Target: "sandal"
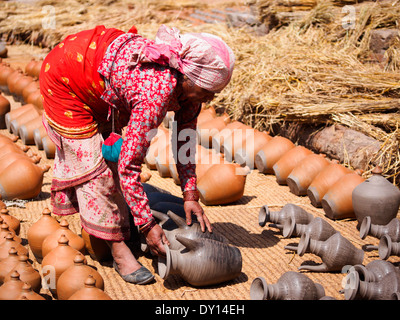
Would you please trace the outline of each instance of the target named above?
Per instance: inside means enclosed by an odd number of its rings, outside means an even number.
[[[121,274],[115,261],[113,261],[113,267],[122,278],[125,281],[130,283],[142,285],[142,284],[146,284],[150,282],[154,279],[154,275],[145,267],[143,266],[134,272],[131,273],[126,275],[121,275]]]

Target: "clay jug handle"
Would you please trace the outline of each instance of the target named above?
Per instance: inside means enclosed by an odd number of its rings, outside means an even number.
[[[284,246],[284,250],[285,249],[293,251],[297,251],[298,250],[298,246],[297,244],[295,245],[288,245]]]
[[[303,265],[298,268],[298,270],[307,270],[317,272],[324,272],[329,271],[327,265],[324,263],[317,265]]]

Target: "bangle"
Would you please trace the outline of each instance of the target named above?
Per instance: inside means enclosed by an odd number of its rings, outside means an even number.
[[[183,201],[198,201],[199,199],[199,191],[197,190],[188,190],[183,192]]]
[[[153,218],[151,221],[145,224],[140,227],[139,226],[139,231],[142,233],[146,234],[157,224],[155,220]]]

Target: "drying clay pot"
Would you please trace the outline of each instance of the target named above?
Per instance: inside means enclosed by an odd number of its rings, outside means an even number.
[[[308,270],[316,272],[331,272],[342,271],[343,266],[361,264],[364,258],[364,254],[363,250],[357,248],[347,239],[338,232],[324,241],[312,240],[309,233],[305,233],[301,238],[296,252],[301,256],[308,252],[312,253],[318,256],[322,259],[323,263],[318,265],[303,265],[299,267],[299,270]]]
[[[24,76],[18,78],[14,85],[14,89],[13,94],[19,102],[23,100],[23,90],[36,79],[26,74],[22,75]]]
[[[383,260],[373,260],[365,266],[360,264],[352,266],[349,270],[349,273],[353,271],[358,272],[361,281],[372,282],[378,281],[382,279],[386,274],[394,272],[398,272],[398,269],[390,262]]]
[[[0,300],[16,300],[20,296],[24,282],[20,280],[18,271],[14,271],[11,275],[11,279],[3,284],[0,288]]]
[[[18,243],[22,243],[22,239],[18,236],[16,234],[14,230],[9,228],[8,224],[3,221],[0,227],[0,245],[4,243],[6,240],[6,238],[10,232],[13,236],[13,240]]]
[[[32,145],[35,143],[34,140],[34,130],[44,125],[42,123],[42,118],[43,117],[39,116],[26,122],[20,124],[18,134],[22,141],[24,145]]]
[[[18,108],[12,110],[5,115],[5,120],[6,126],[9,132],[13,132],[11,130],[11,122],[18,117],[23,114],[28,113],[32,110],[37,109],[37,107],[33,104],[25,104]]]
[[[11,108],[11,106],[9,100],[2,95],[0,95],[0,129],[6,129],[5,117],[8,112],[10,112]]]
[[[43,98],[41,94],[41,93],[39,88],[38,90],[29,94],[26,100],[26,103],[35,105],[39,110],[43,110]]]
[[[9,251],[12,247],[16,250],[18,255],[29,255],[29,252],[27,248],[17,241],[14,240],[14,235],[10,232],[6,237],[6,241],[1,244],[0,247],[0,261],[8,257],[9,253]]]
[[[255,163],[258,170],[262,173],[272,174],[274,173],[273,168],[274,165],[286,152],[295,147],[294,143],[288,139],[280,136],[274,136],[269,142],[265,144],[257,154],[255,158]]]
[[[82,228],[81,231],[82,238],[84,241],[87,252],[88,252],[92,259],[100,262],[104,261],[108,261],[112,260],[112,257],[111,250],[106,241],[102,239],[96,237],[88,233]]]
[[[85,281],[90,275],[96,280],[95,285],[98,289],[104,290],[104,281],[101,275],[92,267],[84,263],[84,256],[77,254],[74,260],[74,265],[65,270],[61,275],[57,282],[57,296],[59,300],[67,300],[76,292],[81,289],[85,287]]]
[[[382,175],[382,170],[376,166],[372,172],[372,176],[355,188],[352,193],[352,199],[354,212],[360,225],[365,216],[371,216],[371,224],[382,225],[388,224],[391,220],[397,216],[400,204],[400,190],[386,179]]]
[[[207,121],[205,121],[197,125],[197,129],[196,129],[199,136],[199,144],[205,147],[210,148],[212,145],[212,140],[213,136],[223,130],[230,121],[229,115],[225,114],[221,116],[218,116]]]
[[[27,100],[30,94],[34,93],[38,91],[40,87],[39,81],[38,81],[35,79],[25,87],[22,92],[22,95],[24,103],[28,103]]]
[[[49,159],[53,159],[55,158],[56,146],[53,141],[48,137],[50,136],[44,136],[42,139],[43,150],[45,151],[46,158]]]
[[[19,130],[22,125],[36,118],[41,117],[41,111],[35,108],[32,108],[32,109],[16,117],[11,121],[10,128],[12,133],[16,135],[19,135]]]
[[[253,169],[255,166],[255,158],[257,154],[272,138],[267,132],[262,132],[254,129],[254,136],[245,140],[245,145],[241,148],[237,148],[235,151],[234,158],[235,162],[243,166],[248,166]]]
[[[13,269],[12,271],[11,271],[5,276],[4,281],[5,282],[10,280],[12,275],[13,271],[17,271],[18,272],[20,276],[20,280],[24,282],[29,284],[34,292],[39,293],[41,289],[41,277],[38,271],[34,269],[30,262],[28,261],[28,257],[25,255],[20,255],[19,257],[19,261]]]
[[[171,132],[166,128],[162,126],[157,127],[157,131],[156,135],[150,140],[150,145],[148,149],[147,150],[146,155],[144,159],[144,161],[149,170],[157,170],[155,159],[158,154],[158,150],[160,146],[161,148],[170,142],[171,138]]]
[[[250,296],[251,300],[318,300],[325,296],[325,291],[322,285],[314,282],[304,274],[292,271],[288,271],[281,276],[275,284],[267,284],[266,280],[262,277],[255,278],[252,283],[250,289]]]
[[[16,70],[13,68],[8,64],[3,64],[0,68],[0,84],[1,90],[8,92],[8,88],[7,81],[8,77]]]
[[[164,280],[171,274],[179,274],[185,281],[194,286],[206,286],[220,283],[234,279],[240,275],[242,267],[242,257],[239,249],[221,242],[209,239],[188,239],[180,235],[176,235],[176,240],[185,246],[185,249],[179,250],[171,250],[165,244],[166,256],[158,258],[158,273]]]
[[[325,213],[327,217],[334,220],[338,219],[351,218],[356,218],[354,211],[352,201],[352,193],[355,188],[360,184],[365,181],[360,175],[360,171],[355,171],[357,172],[347,174],[338,180],[327,192],[322,199],[321,203]]]
[[[40,127],[35,129],[33,133],[34,141],[34,142],[36,146],[39,150],[43,150],[43,146],[42,142],[43,136],[44,138],[47,134],[46,130],[44,126],[42,126]]]
[[[313,215],[307,212],[307,211],[296,205],[288,203],[280,211],[274,212],[270,211],[267,205],[265,205],[260,209],[259,214],[259,226],[264,227],[267,222],[272,222],[273,224],[272,226],[279,229],[283,229],[284,223],[289,217],[293,217],[293,221],[296,223],[303,224],[309,223],[314,217]]]
[[[289,185],[290,192],[298,196],[303,196],[307,195],[308,188],[316,176],[320,172],[329,165],[329,161],[323,155],[319,154],[311,154],[303,159],[301,162],[296,165],[289,175],[286,180],[288,187]]]
[[[217,133],[212,137],[212,148],[218,153],[220,152],[224,154],[229,157],[229,161],[231,161],[233,155],[232,152],[232,146],[236,143],[240,143],[244,137],[243,136],[243,130],[252,128],[239,121],[235,120],[227,124],[225,128]]]
[[[70,296],[68,300],[112,300],[110,296],[108,295],[102,290],[97,287],[96,286],[96,280],[90,275],[89,275],[84,284],[84,288],[80,289]]]
[[[202,109],[197,118],[197,123],[198,125],[204,123],[202,122],[208,121],[216,117],[217,117],[217,115],[214,107],[212,106],[210,106],[210,107]]]
[[[361,239],[365,239],[369,235],[379,239],[384,235],[388,235],[393,242],[400,242],[400,220],[394,217],[388,224],[384,225],[378,225],[372,224],[370,216],[365,216],[363,220],[360,227],[360,235]]]
[[[20,231],[20,220],[13,216],[9,214],[9,210],[5,208],[1,209],[0,210],[0,216],[7,225],[12,229],[13,229],[16,235],[19,235]]]
[[[234,156],[236,151],[244,148],[247,140],[254,141],[255,130],[251,127],[243,124],[241,127],[235,129],[231,129],[231,134],[223,139],[223,142],[220,147],[220,151],[224,154],[224,156],[229,162],[234,161]]]
[[[24,283],[22,287],[20,296],[16,299],[19,300],[47,300],[39,294],[32,290],[32,288],[30,284],[28,283]]]
[[[383,235],[380,240],[378,247],[379,255],[380,259],[386,260],[387,259],[391,256],[400,256],[400,242],[396,242],[392,241],[389,235]]]
[[[42,216],[28,229],[27,234],[27,238],[29,246],[35,257],[40,263],[43,257],[42,254],[42,244],[45,238],[57,230],[60,226],[58,222],[55,218],[51,216],[51,211],[46,207],[42,212]]]
[[[159,174],[162,178],[166,178],[171,177],[171,174],[169,169],[169,165],[176,162],[173,158],[173,155],[172,148],[170,144],[166,144],[165,146],[159,146],[157,155],[155,159],[156,168]]]
[[[0,285],[4,283],[4,278],[8,275],[19,262],[19,257],[17,251],[13,246],[9,250],[9,256],[0,261]]]
[[[33,74],[33,69],[37,62],[35,58],[32,58],[30,62],[29,62],[25,65],[25,69],[24,70],[26,74],[27,72],[27,74],[32,76]]]
[[[7,81],[8,90],[10,94],[14,94],[15,90],[15,86],[17,82],[20,78],[24,76],[24,75],[23,71],[19,68],[18,68],[15,70],[8,76]]]
[[[43,58],[41,58],[33,65],[32,70],[32,76],[35,77],[39,78],[41,69],[43,62]]]
[[[303,159],[309,155],[314,153],[312,151],[302,146],[296,146],[285,153],[273,166],[273,170],[276,177],[277,183],[281,185],[285,185],[287,184],[286,180],[296,165],[300,163]]]

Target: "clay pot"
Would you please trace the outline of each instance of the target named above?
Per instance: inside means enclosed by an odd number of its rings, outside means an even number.
[[[391,256],[400,256],[400,242],[395,242],[391,240],[390,236],[386,234],[381,237],[380,240],[378,247],[379,255],[380,259],[386,260],[387,259]]]
[[[100,289],[104,291],[104,281],[101,275],[92,267],[84,263],[84,256],[77,254],[74,260],[74,264],[64,271],[61,275],[57,282],[57,296],[59,300],[67,300],[76,292],[81,289],[85,287],[85,280],[91,275],[95,280],[95,286]]]
[[[356,248],[349,240],[342,236],[339,232],[335,233],[325,241],[313,240],[307,231],[301,238],[297,249],[297,253],[302,256],[307,252],[313,253],[321,258],[323,263],[318,265],[303,265],[298,268],[300,270],[308,270],[316,272],[331,272],[342,271],[344,266],[349,265],[361,264],[364,258],[364,254],[363,250]]]
[[[36,106],[39,110],[43,110],[43,99],[39,89],[34,92],[30,93],[27,97],[26,102],[28,104],[32,104]]]
[[[89,275],[84,284],[84,288],[80,289],[70,296],[68,300],[112,300],[110,296],[108,295],[102,290],[96,287],[96,280],[90,275]]]
[[[11,279],[3,284],[0,288],[0,300],[16,300],[20,296],[24,282],[19,279],[19,274],[17,271],[13,271],[11,275]]]
[[[28,229],[27,234],[27,238],[29,246],[35,257],[40,263],[43,259],[42,252],[42,244],[45,238],[57,230],[60,226],[57,220],[51,216],[51,212],[47,207],[42,212],[42,216]]]
[[[61,235],[65,235],[69,242],[69,246],[70,246],[83,254],[84,256],[85,252],[85,244],[83,239],[75,233],[69,229],[69,224],[66,219],[62,219],[59,224],[59,228],[58,228],[44,239],[42,243],[42,256],[43,258],[50,252],[58,246],[60,237]]]
[[[38,116],[38,117],[24,123],[21,123],[20,125],[18,134],[22,141],[25,145],[33,145],[35,144],[34,139],[34,130],[42,126],[43,126],[42,121],[42,116]]]
[[[301,162],[296,165],[287,178],[286,182],[289,187],[290,191],[294,194],[298,196],[303,196],[307,195],[308,188],[315,177],[320,172],[329,165],[329,161],[323,155],[311,154],[303,159]]]
[[[0,285],[2,285],[4,281],[4,279],[13,269],[19,262],[19,257],[17,251],[13,246],[9,250],[9,256],[0,261]]]
[[[40,161],[41,157],[39,156],[29,157],[25,154],[17,152],[11,152],[6,155],[7,156],[0,157],[0,176],[4,170],[13,163],[17,160],[28,160],[32,162],[33,163],[37,163]]]
[[[396,242],[400,242],[400,220],[394,217],[388,224],[384,225],[378,225],[372,224],[370,216],[365,216],[363,220],[360,227],[360,235],[361,239],[365,239],[369,235],[379,239],[385,234],[390,237],[392,241]]]
[[[0,95],[0,129],[6,129],[5,116],[11,110],[11,106],[9,100],[2,95]]]
[[[199,136],[199,144],[203,146],[208,148],[212,147],[212,140],[213,136],[223,130],[230,121],[229,115],[225,114],[221,116],[218,116],[207,121],[205,121],[199,124],[197,124],[197,132]]]
[[[7,82],[8,77],[16,70],[13,68],[8,64],[5,64],[1,66],[0,71],[0,86],[2,91],[8,91],[8,87]]]
[[[6,237],[6,241],[1,244],[0,247],[0,261],[4,260],[5,259],[9,256],[9,251],[12,247],[16,250],[18,255],[29,255],[29,252],[27,248],[26,248],[20,243],[14,240],[14,235],[10,232]]]
[[[33,104],[24,104],[26,105],[22,105],[22,106],[12,110],[5,115],[5,120],[6,126],[9,132],[11,132],[11,122],[19,116],[25,113],[29,113],[32,110],[38,108]]]
[[[236,151],[244,148],[247,140],[251,141],[254,140],[255,131],[252,127],[242,124],[239,128],[231,129],[231,134],[225,137],[222,142],[220,150],[224,155],[227,161],[234,161],[234,156]]]
[[[18,236],[16,235],[14,230],[9,228],[8,224],[4,222],[1,224],[0,231],[0,245],[4,243],[5,242],[8,235],[10,232],[13,236],[13,240],[17,243],[22,243],[22,239]]]
[[[8,90],[10,94],[14,94],[15,90],[15,86],[17,82],[20,78],[24,76],[24,75],[23,71],[19,68],[17,68],[8,76],[7,81]]]
[[[37,62],[35,58],[32,58],[30,62],[26,64],[25,69],[24,68],[26,74],[33,76],[33,69]]]
[[[43,63],[43,59],[41,58],[37,63],[33,65],[32,70],[32,76],[35,77],[39,78],[40,74],[41,67]]]
[[[4,281],[5,282],[9,281],[13,272],[13,271],[17,271],[19,274],[20,280],[24,282],[29,284],[34,292],[39,293],[42,287],[41,284],[41,277],[38,271],[34,269],[30,262],[28,261],[28,257],[25,255],[20,255],[19,257],[19,261],[12,271],[11,271],[5,276]]]
[[[313,206],[318,207],[316,208],[322,207],[321,201],[323,197],[332,185],[338,181],[344,175],[352,172],[351,170],[343,166],[336,160],[332,160],[330,164],[321,170],[315,177],[312,181],[307,190],[307,194]]]
[[[8,49],[5,42],[3,41],[1,42],[0,43],[0,58],[7,58],[8,56]]]
[[[50,166],[40,166],[36,165],[27,159],[18,159],[8,166],[0,175],[0,194],[2,198],[6,200],[19,199],[30,199],[34,198],[40,194],[42,186],[44,173],[50,169]]]
[[[209,168],[201,179],[198,180],[197,187],[199,191],[201,201],[206,205],[220,205],[234,202],[243,197],[247,174],[251,173],[248,167],[241,168],[238,164],[224,163],[226,164],[216,164]]]
[[[39,90],[40,86],[39,81],[38,81],[35,79],[25,87],[22,92],[23,102],[24,100],[25,104],[30,103],[28,102],[27,102],[30,95],[39,91],[39,92],[40,94],[40,90]]]
[[[169,143],[171,139],[171,135],[170,131],[166,128],[162,126],[157,127],[157,132],[155,136],[151,139],[149,148],[147,150],[146,155],[144,159],[144,161],[149,170],[157,170],[156,163],[156,156],[157,158],[159,148],[164,148],[165,145],[169,144]]]
[[[54,270],[53,276],[54,278],[49,280],[55,284],[57,283],[62,273],[68,269],[69,267],[74,265],[74,260],[77,254],[81,254],[80,252],[70,246],[68,238],[62,233],[58,241],[58,246],[51,251],[43,258],[42,263],[42,268],[50,269]],[[57,294],[57,287],[50,285],[49,287],[52,294],[56,296]],[[84,264],[87,264],[86,258],[84,258]]]
[[[169,143],[164,146],[163,147],[159,146],[157,155],[155,159],[156,168],[160,176],[163,178],[171,177],[171,174],[169,168],[170,164],[175,163],[175,161],[173,158],[173,154],[171,145]]]
[[[284,205],[280,211],[273,212],[269,210],[268,205],[262,206],[259,212],[259,226],[264,227],[267,222],[273,222],[272,226],[279,229],[283,229],[286,220],[292,217],[292,222],[299,224],[305,224],[311,222],[314,218],[314,216],[303,209],[297,205],[288,203],[289,204]]]
[[[386,274],[383,278],[378,281],[372,282],[361,281],[358,272],[349,272],[346,278],[348,284],[345,287],[345,300],[353,300],[356,298],[363,300],[391,300],[393,293],[400,292],[400,272],[393,272]]]
[[[22,101],[23,99],[23,90],[30,84],[34,81],[34,78],[26,74],[25,74],[17,80],[14,85],[14,90],[13,94],[16,98],[17,101]]]
[[[176,240],[186,247],[182,250],[171,250],[165,244],[166,256],[158,258],[158,273],[164,280],[171,274],[179,274],[185,281],[194,286],[206,286],[220,283],[234,279],[240,275],[242,267],[242,257],[239,249],[221,242],[209,239],[189,239],[180,235],[176,235]]]
[[[88,252],[92,259],[100,262],[104,261],[108,261],[112,260],[112,256],[110,247],[108,245],[105,240],[96,237],[87,233],[82,227],[81,232],[82,238],[84,241],[86,250]]]
[[[202,109],[197,118],[197,125],[201,124],[206,121],[208,121],[216,117],[217,117],[217,115],[214,107],[212,106],[209,107],[205,109],[205,108]]]
[[[323,286],[314,282],[304,274],[292,271],[288,271],[281,276],[275,284],[267,284],[266,280],[262,277],[255,278],[252,283],[250,289],[250,296],[251,300],[318,300],[326,295]]]
[[[248,165],[251,169],[255,168],[255,158],[257,154],[267,142],[268,142],[273,138],[266,132],[262,132],[254,129],[254,134],[253,138],[247,138],[243,147],[235,150],[234,158],[235,162],[243,166]]]
[[[228,161],[231,161],[234,153],[232,153],[233,145],[236,143],[240,143],[246,135],[246,129],[253,129],[239,121],[233,121],[228,123],[224,129],[220,131],[213,135],[212,140],[212,148],[218,153],[220,152],[224,154],[225,157],[229,159]]]
[[[140,175],[140,182],[143,183],[148,182],[150,179],[152,175],[150,172],[141,172]]]
[[[36,118],[41,117],[42,113],[37,108],[33,108],[30,110],[25,112],[12,120],[10,126],[11,132],[16,135],[19,135],[19,128],[24,124]]]
[[[4,220],[2,221],[6,222],[9,227],[18,235],[19,235],[20,231],[20,220],[17,218],[9,214],[9,210],[5,208],[1,209],[0,210],[0,217]]]
[[[328,218],[332,219],[356,218],[354,211],[352,201],[352,193],[355,187],[365,181],[360,175],[360,171],[355,171],[357,172],[347,174],[342,177],[334,184],[331,187],[322,199],[321,203],[325,213]]]
[[[20,296],[16,299],[19,300],[46,300],[44,297],[32,290],[32,288],[30,284],[28,283],[24,283],[22,287]]]
[[[257,154],[255,158],[255,163],[258,170],[262,173],[272,174],[274,173],[273,166],[286,152],[295,147],[294,143],[288,139],[280,136],[275,136],[268,142],[267,142]]]
[[[373,260],[365,266],[360,264],[352,266],[349,270],[349,272],[357,272],[361,281],[371,282],[375,282],[380,280],[387,274],[394,272],[398,272],[398,269],[390,262],[383,260]]]
[[[273,166],[273,170],[276,177],[276,181],[281,185],[285,185],[287,184],[286,180],[289,175],[296,165],[300,163],[303,159],[309,155],[313,154],[312,151],[302,146],[296,146],[285,153]]]
[[[392,219],[396,217],[400,206],[400,190],[386,179],[382,175],[382,171],[380,167],[375,167],[372,172],[372,176],[362,183],[355,187],[352,193],[352,201],[355,215],[360,225],[365,216],[370,216],[372,224],[381,225],[387,225]]]
[[[47,136],[47,133],[45,128],[43,125],[38,128],[36,128],[33,132],[34,141],[35,145],[39,150],[43,150],[43,147],[42,140],[44,136]]]
[[[29,146],[24,146],[22,147],[16,144],[12,144],[6,143],[8,144],[3,144],[1,147],[2,151],[0,155],[0,160],[4,160],[5,157],[13,156],[15,154],[23,155],[27,160],[31,160],[30,157],[34,154],[29,150]],[[27,152],[27,151],[29,151],[31,152]]]

